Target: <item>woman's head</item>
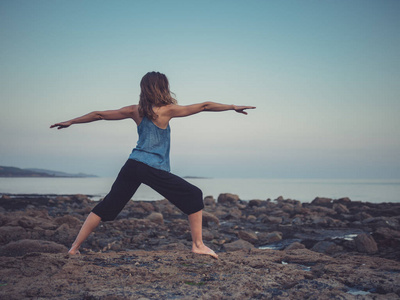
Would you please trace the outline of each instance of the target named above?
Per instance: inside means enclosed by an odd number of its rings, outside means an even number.
[[[156,119],[157,117],[153,110],[154,105],[156,107],[178,103],[171,95],[169,88],[169,83],[167,78],[164,74],[157,72],[148,72],[142,79],[140,83],[141,90],[139,104],[139,112],[141,116],[145,116],[151,119]]]

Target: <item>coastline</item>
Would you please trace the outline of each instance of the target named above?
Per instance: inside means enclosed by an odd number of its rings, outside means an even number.
[[[15,299],[34,297],[68,299],[177,299],[233,299],[246,298],[279,299],[326,298],[343,297],[347,299],[399,299],[400,292],[400,203],[369,203],[342,198],[338,199],[318,198],[306,203],[281,197],[273,201],[261,200],[242,201],[236,194],[219,194],[217,199],[206,197],[203,221],[203,236],[206,244],[218,252],[220,260],[192,254],[189,227],[186,217],[166,200],[152,201],[130,201],[115,222],[103,222],[82,246],[82,256],[69,257],[66,253],[87,215],[95,204],[87,195],[3,195],[0,199],[0,296]]]

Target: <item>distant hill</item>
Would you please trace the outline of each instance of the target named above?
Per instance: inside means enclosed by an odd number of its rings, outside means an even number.
[[[98,176],[81,173],[75,174],[71,174],[63,172],[49,170],[32,168],[24,169],[13,167],[0,166],[0,177],[64,177],[79,178],[92,177],[96,177]]]

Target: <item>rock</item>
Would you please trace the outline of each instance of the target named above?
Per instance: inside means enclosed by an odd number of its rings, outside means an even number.
[[[345,198],[341,198],[333,201],[339,203],[343,205],[346,205],[351,203],[351,200],[347,197],[343,197]]]
[[[0,256],[10,256],[14,257],[18,256],[22,256],[28,253],[34,252],[53,253],[67,253],[68,248],[63,245],[58,244],[50,241],[38,240],[24,239],[17,241],[8,243],[8,244],[0,248]]]
[[[378,252],[378,248],[376,243],[374,239],[371,235],[364,233],[358,235],[357,236],[354,241],[355,241],[357,250],[359,252],[370,254],[373,254]]]
[[[263,221],[265,223],[278,224],[282,223],[282,217],[281,217],[268,216],[264,218]]]
[[[24,217],[22,217],[22,218],[18,220],[18,225],[24,228],[29,229],[33,229],[35,227],[36,223],[32,218]]]
[[[316,206],[312,205],[308,207],[311,211],[316,212],[318,212],[320,216],[327,215],[332,215],[332,216],[337,214],[336,211],[330,208],[325,207],[321,206]]]
[[[232,208],[230,208],[227,217],[226,215],[226,219],[240,219],[242,215],[242,213],[240,209],[236,207]]]
[[[282,233],[280,232],[269,232],[271,233],[265,232],[263,232],[258,234],[258,239],[263,243],[273,243],[278,242],[282,240]]]
[[[283,205],[282,205],[281,209],[282,211],[290,214],[294,212],[294,206],[291,204],[287,203]]]
[[[234,251],[246,249],[253,249],[254,247],[252,244],[244,240],[240,239],[239,240],[229,243],[224,244],[224,247],[226,251]]]
[[[337,245],[333,242],[327,241],[321,241],[317,243],[310,249],[313,251],[317,252],[331,255],[336,253],[339,252],[343,251],[343,249],[342,247]]]
[[[400,231],[389,229],[391,228],[384,227],[380,227],[374,232],[374,236],[376,235],[378,238],[391,240],[396,239],[400,239]]]
[[[210,241],[214,239],[214,235],[209,230],[205,229],[203,229],[202,232],[203,240]]]
[[[369,214],[365,212],[360,212],[354,215],[354,219],[358,221],[362,221],[373,217]]]
[[[240,200],[238,195],[227,193],[223,193],[219,195],[217,201],[220,204],[237,204],[239,201]]]
[[[0,243],[2,244],[6,244],[9,242],[21,239],[28,239],[32,236],[31,235],[27,230],[21,227],[17,226],[7,226],[9,225],[0,227]]]
[[[202,215],[202,220],[204,225],[208,227],[211,227],[217,225],[218,227],[219,223],[219,219],[213,214],[209,212],[203,210]]]
[[[57,241],[65,243],[71,243],[78,232],[80,228],[78,227],[71,229],[67,223],[62,223],[54,232],[54,237]]]
[[[299,226],[303,225],[304,223],[302,219],[303,218],[297,217],[296,217],[292,219],[292,225]]]
[[[242,230],[238,232],[238,237],[243,240],[247,241],[253,244],[257,242],[258,241],[258,237],[257,236],[254,232]]]
[[[257,207],[261,206],[263,201],[262,200],[254,199],[255,200],[250,200],[249,202],[249,206],[252,207]]]
[[[304,249],[306,248],[305,245],[304,245],[299,242],[294,242],[292,243],[284,249],[287,250],[291,250]]]
[[[155,223],[161,225],[164,223],[163,215],[161,213],[153,212],[148,216],[145,218],[149,220],[150,220],[150,221]]]
[[[248,221],[253,223],[257,221],[257,217],[253,215],[249,215],[247,218]]]
[[[331,198],[316,197],[311,203],[313,205],[329,207],[331,206],[332,200]]]
[[[82,224],[80,220],[70,215],[67,215],[54,219],[54,223],[58,225],[66,224],[69,228],[80,228]]]
[[[277,242],[282,240],[282,233],[278,232],[274,232],[267,234],[266,238],[266,242],[268,243],[272,243]]]
[[[149,202],[142,201],[140,204],[141,208],[143,208],[144,211],[149,212],[153,212],[155,210],[153,205]]]
[[[204,204],[208,206],[211,206],[216,204],[215,200],[213,196],[206,196],[204,199]]]
[[[349,212],[348,208],[344,205],[339,203],[334,203],[333,206],[333,210],[334,210],[339,214],[348,214]]]

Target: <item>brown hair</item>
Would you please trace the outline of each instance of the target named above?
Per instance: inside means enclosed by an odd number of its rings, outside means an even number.
[[[139,104],[139,113],[141,117],[145,116],[154,121],[157,117],[153,110],[153,106],[158,107],[170,104],[175,104],[178,102],[170,95],[172,94],[169,89],[169,83],[167,78],[164,74],[157,72],[148,72],[142,79],[140,83],[141,90]]]

